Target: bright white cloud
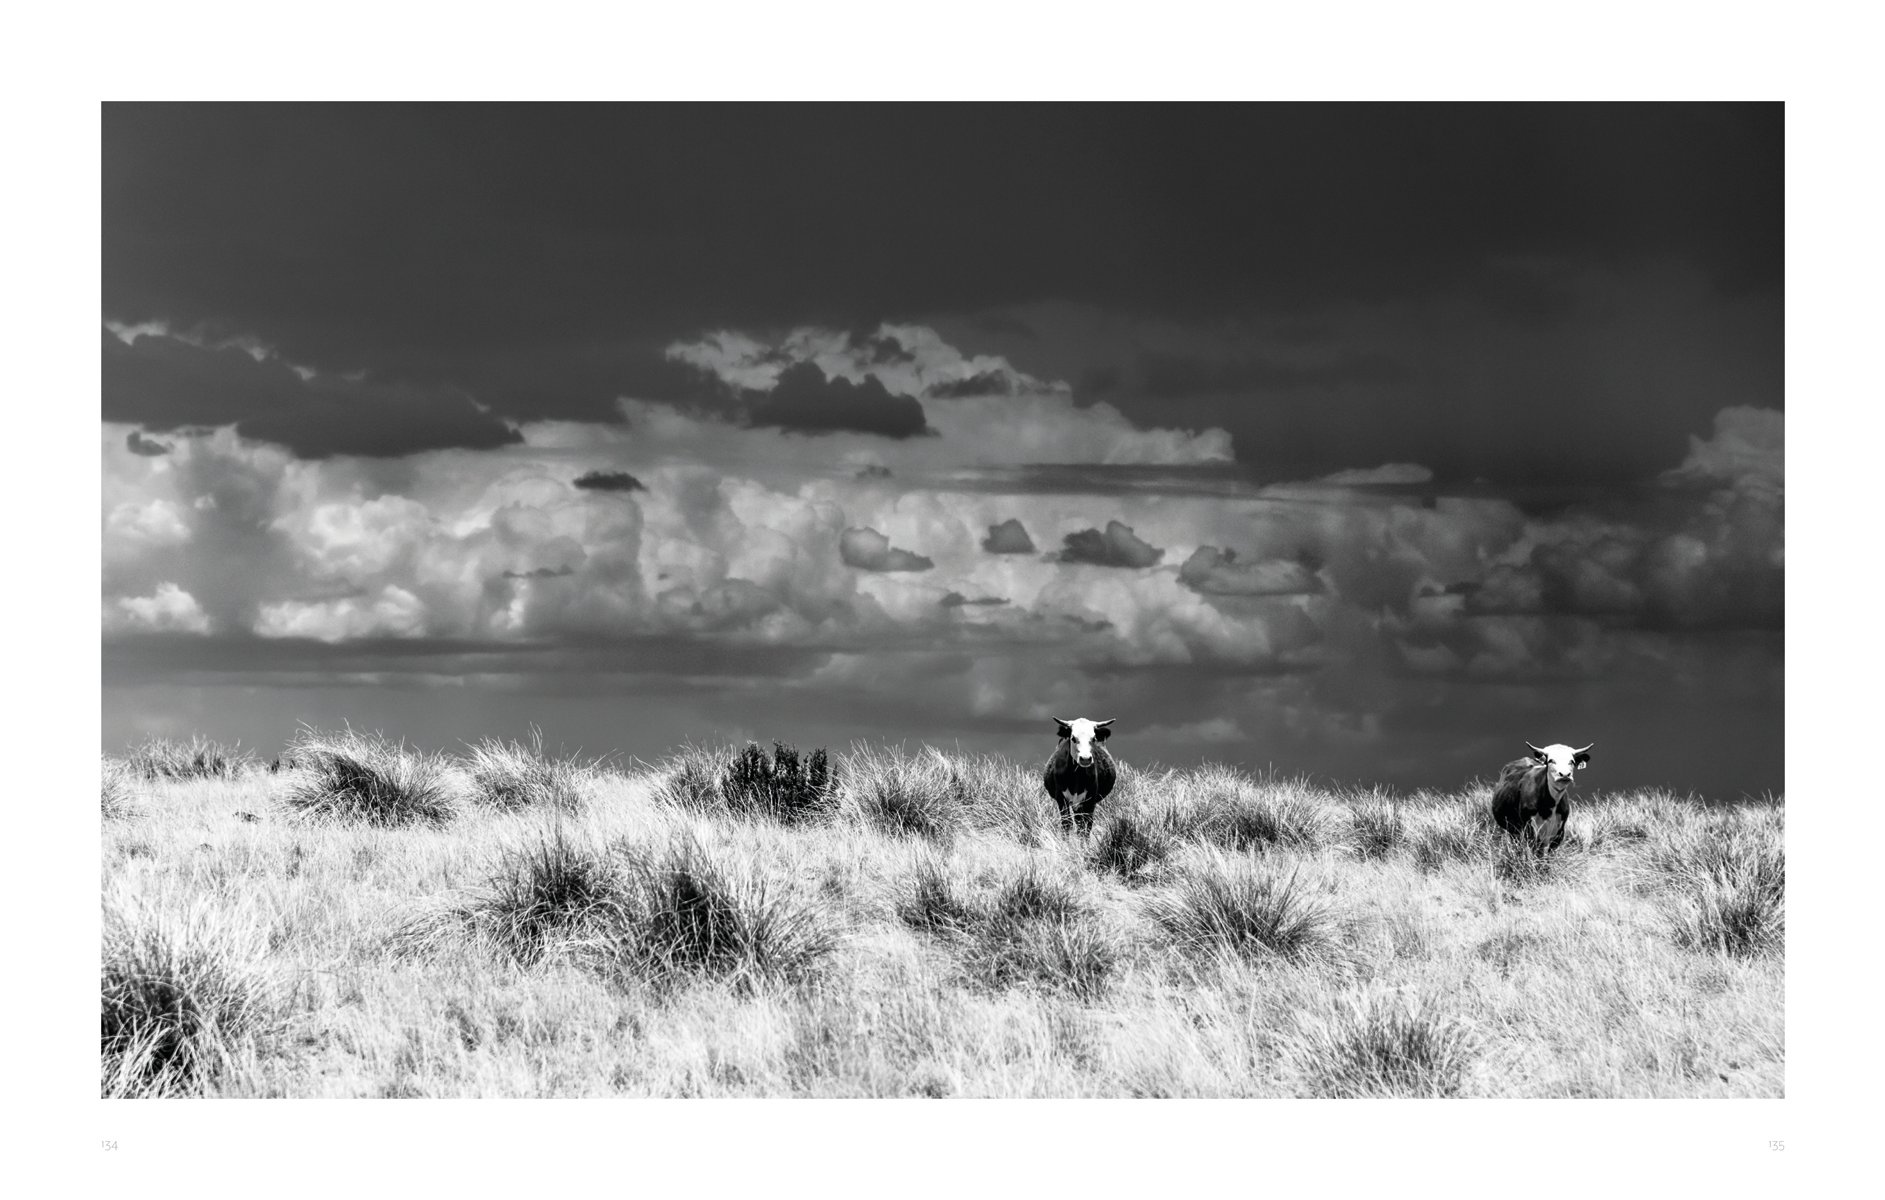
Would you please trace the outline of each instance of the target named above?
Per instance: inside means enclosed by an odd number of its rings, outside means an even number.
[[[262,636],[308,638],[330,643],[365,637],[418,637],[426,632],[426,610],[419,598],[403,588],[387,585],[375,597],[353,597],[317,602],[288,601],[264,606],[254,631]]]
[[[207,615],[194,597],[173,583],[165,581],[151,595],[124,597],[106,601],[103,608],[103,623],[106,632],[181,632],[204,634],[209,633],[210,623]]]

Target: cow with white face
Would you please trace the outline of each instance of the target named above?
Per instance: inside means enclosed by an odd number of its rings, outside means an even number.
[[[1557,847],[1562,841],[1570,807],[1569,798],[1576,771],[1587,768],[1593,743],[1577,749],[1559,742],[1541,748],[1526,742],[1531,756],[1511,762],[1502,768],[1492,801],[1493,818],[1503,830],[1516,837],[1528,838],[1539,852]]]
[[[1059,744],[1044,773],[1044,786],[1056,803],[1065,827],[1084,834],[1090,832],[1094,812],[1099,802],[1109,794],[1116,780],[1116,769],[1110,754],[1098,744],[1109,738],[1114,719],[1096,721],[1084,718],[1069,720],[1055,718]]]

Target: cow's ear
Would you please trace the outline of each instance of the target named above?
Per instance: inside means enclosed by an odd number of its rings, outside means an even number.
[[[1574,763],[1578,769],[1583,769],[1589,767],[1590,757],[1589,752],[1583,752],[1574,756]]]
[[[1526,745],[1532,757],[1540,761],[1545,761],[1548,757],[1545,751],[1533,745],[1527,741]]]
[[[1071,736],[1071,728],[1067,722],[1058,718],[1054,718],[1057,734],[1060,738],[1066,738]]]
[[[1110,736],[1111,731],[1109,727],[1105,725],[1101,725],[1096,728],[1095,737],[1097,741],[1106,741]]]

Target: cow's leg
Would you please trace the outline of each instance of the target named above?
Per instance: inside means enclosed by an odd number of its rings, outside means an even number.
[[[1054,794],[1054,798],[1059,814],[1063,830],[1070,830],[1073,826],[1073,819],[1071,806],[1068,800],[1064,795]]]

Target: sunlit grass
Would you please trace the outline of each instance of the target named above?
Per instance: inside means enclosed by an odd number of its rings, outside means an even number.
[[[1485,823],[1483,789],[1448,795],[1337,791],[1223,769],[1123,769],[1088,838],[1065,834],[1031,764],[908,747],[859,746],[830,756],[821,803],[779,805],[780,793],[809,796],[809,755],[779,770],[779,747],[734,771],[738,748],[692,748],[653,767],[553,762],[535,744],[470,746],[459,756],[426,756],[366,735],[308,735],[284,772],[144,780],[106,763],[102,861],[107,913],[101,996],[101,1094],[121,1096],[1780,1096],[1783,1077],[1784,808],[1772,801],[1719,810],[1661,793],[1579,797],[1563,848],[1541,858],[1514,849]]]

